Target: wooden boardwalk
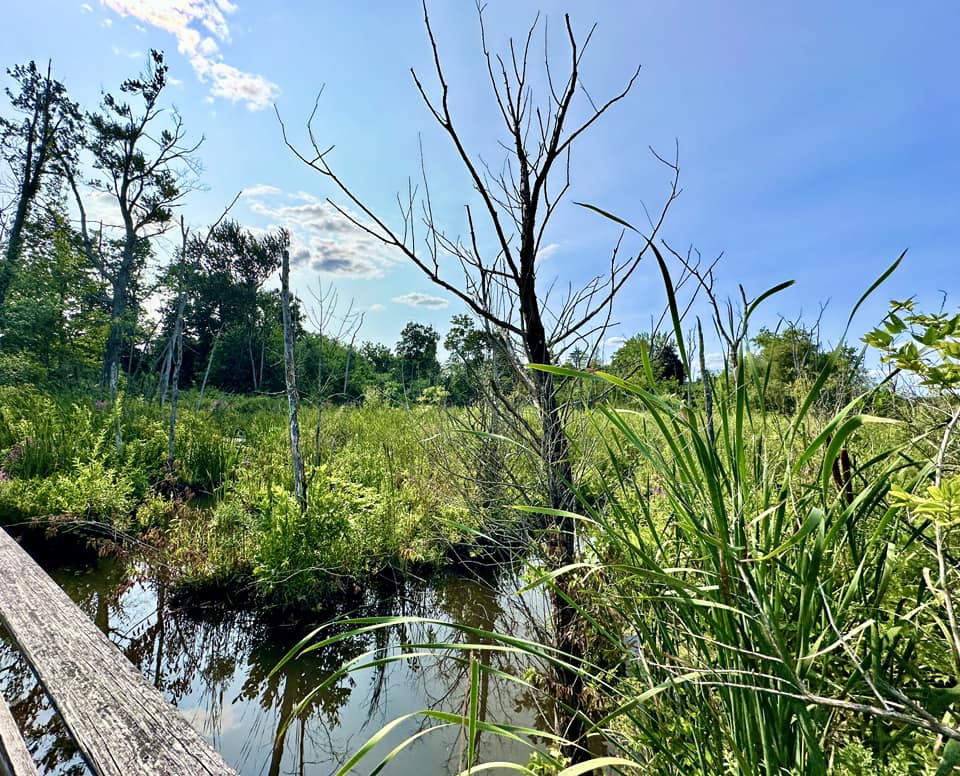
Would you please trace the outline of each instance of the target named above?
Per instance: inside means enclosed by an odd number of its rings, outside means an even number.
[[[202,776],[206,774],[235,775],[234,771],[220,757],[53,581],[6,532],[0,528],[0,619],[38,676],[93,772],[103,776]],[[26,750],[14,725],[12,735],[8,725],[13,722],[4,703],[0,700],[0,759],[14,776],[35,775],[32,763],[22,763]]]
[[[0,698],[0,776],[37,776],[37,771],[18,729],[17,725],[5,703]]]

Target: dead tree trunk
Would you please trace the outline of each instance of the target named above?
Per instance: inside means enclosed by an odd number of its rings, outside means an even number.
[[[281,279],[285,374],[286,392],[288,401],[290,445],[294,484],[294,493],[302,511],[307,508],[304,460],[301,451],[298,412],[299,400],[296,381],[294,355],[295,335],[290,306],[289,273],[289,251],[285,248],[282,253]]]
[[[571,517],[557,515],[557,511],[571,511],[577,499],[567,431],[567,413],[558,394],[558,378],[548,370],[525,374],[520,361],[549,368],[559,364],[564,352],[580,343],[600,342],[611,317],[613,301],[648,252],[678,192],[679,165],[657,157],[673,174],[665,201],[632,256],[620,257],[621,242],[615,243],[607,267],[580,288],[574,288],[552,309],[547,308],[548,286],[537,285],[537,258],[544,247],[548,224],[570,185],[570,156],[576,140],[629,93],[639,73],[638,67],[620,90],[604,102],[594,102],[580,85],[580,68],[583,52],[568,16],[563,19],[569,66],[560,79],[545,49],[544,98],[538,103],[528,69],[540,56],[530,51],[537,37],[536,20],[520,42],[510,40],[507,53],[499,56],[489,50],[480,6],[480,43],[503,134],[497,141],[508,152],[500,171],[466,149],[465,140],[449,108],[449,89],[438,45],[424,4],[424,17],[437,84],[434,98],[415,71],[412,76],[418,92],[463,166],[480,205],[465,205],[465,224],[448,231],[436,223],[425,172],[423,184],[424,200],[416,201],[413,186],[406,200],[400,199],[402,224],[392,226],[339,177],[328,160],[332,149],[320,146],[308,120],[311,153],[305,155],[287,140],[287,145],[304,162],[331,181],[347,200],[350,208],[331,203],[345,219],[394,250],[400,251],[435,284],[457,298],[472,312],[523,351],[516,364],[518,377],[535,403],[539,422],[530,424],[516,404],[506,407],[526,448],[536,450],[543,491],[527,496],[529,503],[545,509],[538,526],[546,529],[547,563],[556,570],[576,560],[575,524]],[[577,597],[563,575],[557,578],[552,610],[556,644],[572,667],[558,670],[555,689],[572,713],[563,731],[573,744],[567,753],[574,761],[585,757],[581,683],[576,667],[581,648],[576,634],[581,625],[571,601]],[[451,265],[464,271],[459,279],[451,279],[445,270]],[[491,234],[492,250],[481,247]],[[460,230],[464,238],[449,237]]]
[[[175,436],[179,390],[179,383],[183,353],[182,341],[183,333],[182,309],[178,314],[173,337],[173,346],[175,350],[174,362],[171,381],[171,401],[168,440],[168,448],[167,471],[172,476],[174,472],[175,456]]]
[[[168,347],[168,373],[171,383],[171,402],[168,435],[167,473],[172,477],[174,473],[175,455],[175,436],[180,374],[182,365],[182,345],[185,311],[188,298],[185,273],[187,263],[188,231],[182,216],[180,222],[182,241],[180,256],[178,279],[179,288],[176,315],[172,335]],[[162,406],[167,388],[165,384],[161,398]]]
[[[199,410],[201,406],[204,392],[208,381],[217,345],[223,329],[218,329],[214,337],[211,347],[209,355],[197,401],[196,409]]]

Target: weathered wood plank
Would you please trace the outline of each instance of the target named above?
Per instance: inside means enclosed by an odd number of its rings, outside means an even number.
[[[4,776],[37,776],[37,771],[16,723],[4,700],[0,696],[0,773]]]
[[[41,681],[92,769],[103,776],[194,776],[235,773],[85,615],[7,533],[0,528],[0,618]]]

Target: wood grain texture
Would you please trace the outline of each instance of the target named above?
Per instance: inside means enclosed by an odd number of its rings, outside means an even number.
[[[87,617],[6,532],[0,529],[0,617],[47,691],[92,769],[103,776],[201,776],[205,774],[236,774]]]
[[[38,773],[16,723],[4,700],[0,696],[0,774],[12,776],[37,776]]]

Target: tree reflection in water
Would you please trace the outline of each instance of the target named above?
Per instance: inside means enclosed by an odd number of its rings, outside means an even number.
[[[461,713],[469,693],[470,656],[451,652],[430,658],[385,663],[344,676],[318,692],[313,691],[346,662],[367,653],[384,657],[408,644],[439,639],[464,642],[464,634],[453,629],[439,634],[435,625],[409,623],[350,637],[291,661],[275,672],[276,663],[308,632],[321,623],[345,616],[407,616],[457,621],[485,630],[533,636],[531,622],[544,622],[544,602],[531,596],[501,595],[490,583],[454,578],[386,583],[365,592],[359,599],[294,625],[274,622],[257,612],[215,607],[184,607],[171,602],[169,579],[157,568],[116,558],[102,558],[91,569],[53,569],[50,573],[78,605],[139,669],[243,775],[330,773],[387,721],[422,708]],[[77,776],[87,771],[32,673],[7,642],[0,642],[0,685],[43,772]],[[480,719],[533,724],[532,694],[521,698],[519,685],[493,681],[495,671],[523,674],[517,657],[501,651],[478,650],[471,656],[483,665],[478,710]],[[465,762],[465,741],[453,727],[423,737],[391,765],[390,773],[447,774]],[[526,759],[525,747],[499,739],[480,737],[475,743],[485,757]],[[430,722],[414,717],[380,745],[386,751]]]

